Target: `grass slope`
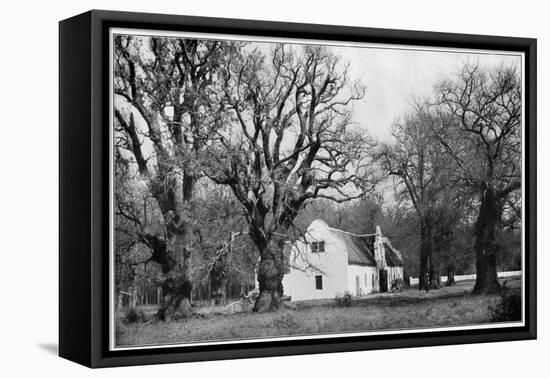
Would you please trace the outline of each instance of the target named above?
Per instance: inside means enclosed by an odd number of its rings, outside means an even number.
[[[286,308],[274,313],[257,314],[251,313],[240,313],[224,315],[204,312],[200,315],[176,322],[144,323],[124,324],[118,320],[116,332],[117,346],[176,343],[233,339],[343,332],[447,326],[486,323],[491,321],[491,315],[488,308],[499,302],[500,296],[473,296],[469,294],[472,286],[471,282],[462,282],[455,286],[425,293],[414,289],[408,289],[401,293],[389,293],[373,295],[354,300],[351,307],[336,307],[334,300],[314,301],[298,303],[294,309]]]

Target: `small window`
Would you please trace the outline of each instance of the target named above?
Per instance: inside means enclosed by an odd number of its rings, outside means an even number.
[[[372,278],[372,287],[375,288],[376,286],[375,276],[373,273]]]
[[[312,252],[315,253],[325,252],[325,242],[323,241],[315,241],[311,243],[312,248]]]
[[[365,274],[364,277],[364,282],[366,288],[368,285],[368,281],[367,274]]]
[[[323,284],[322,277],[321,275],[317,275],[316,277],[315,275],[315,286],[317,290],[322,290],[323,288]]]

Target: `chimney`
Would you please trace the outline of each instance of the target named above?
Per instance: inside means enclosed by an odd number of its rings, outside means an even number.
[[[384,249],[383,241],[383,237],[380,226],[378,225],[377,224],[376,229],[374,247],[375,259],[377,264],[377,268],[380,269],[384,269],[386,265]]]

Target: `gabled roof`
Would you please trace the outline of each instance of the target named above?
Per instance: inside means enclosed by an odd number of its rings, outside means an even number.
[[[332,228],[329,230],[334,233],[337,237],[343,241],[346,247],[348,254],[348,264],[366,265],[371,266],[376,266],[374,255],[368,245],[368,238],[359,236],[351,233]]]
[[[384,242],[384,246],[386,262],[387,265],[393,267],[403,266],[403,263],[402,258],[400,252],[393,248],[389,242]]]

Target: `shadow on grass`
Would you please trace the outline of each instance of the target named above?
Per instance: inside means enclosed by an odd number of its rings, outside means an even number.
[[[376,296],[369,296],[361,298],[353,298],[352,307],[365,307],[374,306],[393,307],[415,305],[426,303],[434,304],[447,301],[451,299],[462,299],[472,296],[471,292],[471,288],[462,289],[461,287],[457,287],[452,291],[448,292],[446,288],[432,290],[428,293],[422,292],[412,289],[403,292],[395,293],[375,294]],[[319,300],[305,301],[297,303],[297,309],[307,309],[313,307],[333,307],[337,306],[333,299]],[[508,288],[508,292],[519,292],[519,288]]]

